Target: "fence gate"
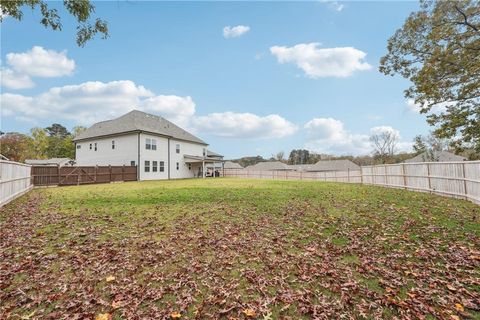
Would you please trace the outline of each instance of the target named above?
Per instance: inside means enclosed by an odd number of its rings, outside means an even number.
[[[137,181],[137,166],[66,166],[62,167],[54,166],[33,166],[32,169],[33,184],[37,186],[61,185],[74,185],[87,184],[104,183],[126,181]]]

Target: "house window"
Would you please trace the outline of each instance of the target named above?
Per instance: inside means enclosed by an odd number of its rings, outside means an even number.
[[[112,149],[115,149],[115,142],[116,141],[112,140]]]
[[[152,147],[151,143],[151,139],[150,138],[146,138],[146,146],[145,146],[147,150],[151,150],[151,145]]]
[[[180,152],[180,144],[176,144],[176,153],[179,154]]]
[[[192,167],[191,163],[188,163],[188,169],[191,170],[192,168]]]
[[[90,142],[89,149],[92,150],[92,144]]]
[[[156,161],[152,161],[152,172],[157,172],[158,168],[158,162]]]
[[[207,156],[206,155],[206,148],[203,148],[203,157]]]
[[[152,150],[157,150],[157,146],[156,141],[157,143],[156,139],[152,139],[151,151]]]
[[[135,166],[135,164],[136,166],[135,161],[131,161],[130,164],[131,166]]]
[[[160,172],[164,172],[165,167],[164,162],[165,161],[160,161],[159,164],[159,170]]]
[[[76,147],[77,149],[81,149],[81,145],[77,145]]]
[[[150,161],[145,161],[144,164],[145,164],[144,169],[145,172],[150,172]]]
[[[179,170],[179,162],[176,162],[176,170]]]
[[[94,143],[94,151],[97,151],[97,143]]]

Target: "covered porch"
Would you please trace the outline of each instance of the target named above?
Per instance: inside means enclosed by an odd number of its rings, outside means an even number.
[[[196,178],[219,177],[223,171],[224,162],[223,158],[217,157],[207,156],[205,157],[189,155],[184,155],[184,162],[192,166],[192,169]]]

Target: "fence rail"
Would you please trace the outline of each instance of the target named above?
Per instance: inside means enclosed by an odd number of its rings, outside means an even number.
[[[453,197],[466,199],[480,205],[480,161],[464,161],[462,162],[439,162],[417,163],[407,163],[384,165],[364,166],[359,170],[318,172],[280,171],[254,171],[242,169],[224,169],[224,176],[231,177],[256,178],[283,180],[310,180],[366,184],[433,193]]]
[[[36,186],[65,185],[72,185],[89,184],[104,183],[126,181],[137,181],[137,166],[67,166],[63,167],[53,166],[33,166],[32,169],[33,184]]]
[[[11,161],[0,160],[0,207],[1,207],[12,200],[30,190],[33,186],[31,179],[31,166],[24,164]]]

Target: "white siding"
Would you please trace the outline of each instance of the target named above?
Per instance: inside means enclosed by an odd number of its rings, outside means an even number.
[[[207,146],[199,144],[174,139],[170,139],[170,167],[168,153],[169,147],[168,143],[169,139],[165,137],[143,133],[140,134],[140,148],[138,148],[138,133],[121,135],[113,137],[89,140],[78,142],[80,149],[76,149],[76,161],[78,166],[107,165],[130,165],[133,160],[139,167],[139,180],[156,180],[169,178],[169,169],[170,171],[170,179],[191,178],[198,174],[201,164],[192,164],[190,170],[188,163],[185,162],[184,155],[189,155],[202,157],[204,147],[206,151]],[[156,142],[156,150],[146,149],[146,139],[154,139]],[[150,168],[149,172],[145,172],[145,161],[149,161]],[[157,171],[153,172],[153,161],[157,161]],[[160,162],[164,161],[164,172],[160,172]],[[180,153],[176,153],[176,145],[180,144]],[[138,163],[138,150],[140,150],[140,163]],[[115,148],[112,150],[112,141],[115,141]],[[95,151],[95,142],[97,145],[97,151]],[[179,166],[177,171],[177,161]],[[92,143],[92,149],[89,148]]]
[[[171,179],[186,178],[191,178],[198,174],[198,170],[201,165],[197,164],[192,164],[190,171],[187,163],[185,162],[184,155],[189,155],[203,157],[203,148],[207,149],[207,146],[194,143],[172,139],[170,140],[171,166]],[[180,153],[176,154],[176,146],[178,143],[180,146]],[[177,161],[179,164],[179,170],[176,169],[176,165]]]
[[[168,138],[142,133],[140,136],[140,157],[141,161],[140,166],[140,180],[151,180],[168,179]],[[150,150],[146,149],[146,139],[152,139],[156,140],[156,150]],[[145,161],[150,161],[150,172],[145,172]],[[165,165],[164,172],[160,172],[160,168],[159,167],[160,161],[164,161]],[[153,172],[152,165],[153,161],[157,161],[157,172]]]
[[[119,135],[114,137],[94,139],[77,142],[77,146],[80,145],[80,149],[76,148],[76,164],[79,166],[88,166],[97,165],[101,166],[108,165],[131,165],[131,161],[135,161],[136,165],[138,161],[137,151],[138,149],[137,139],[138,141],[138,134]],[[112,150],[112,141],[115,141],[115,148]],[[95,151],[95,142],[97,145],[97,151]],[[89,148],[90,144],[92,144],[92,149]]]

